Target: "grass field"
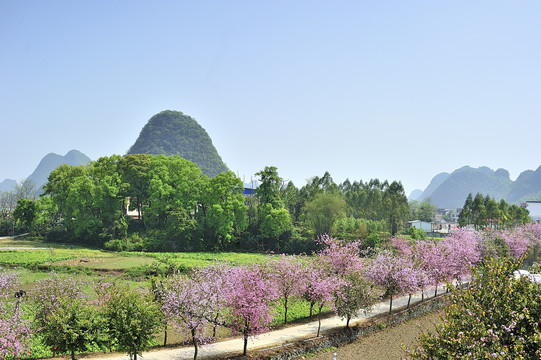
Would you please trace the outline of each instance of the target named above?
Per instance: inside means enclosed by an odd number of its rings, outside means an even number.
[[[203,267],[214,261],[227,261],[234,265],[266,262],[269,256],[264,254],[224,252],[164,253],[124,252],[111,252],[98,249],[93,249],[75,245],[47,243],[37,239],[13,238],[0,239],[0,266],[30,268],[44,270],[67,271],[71,272],[77,269],[104,271],[113,271],[126,272],[127,276],[139,277],[154,273],[160,273],[169,268],[185,271],[191,268]]]

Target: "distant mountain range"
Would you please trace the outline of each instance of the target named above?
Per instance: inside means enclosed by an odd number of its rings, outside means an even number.
[[[196,120],[178,111],[165,110],[153,116],[142,129],[139,136],[128,152],[128,154],[162,154],[170,156],[177,155],[195,163],[201,168],[202,172],[210,177],[213,177],[220,173],[229,170],[223,162],[212,142],[210,137],[203,127],[198,124]]]
[[[529,170],[522,172],[515,181],[510,180],[509,173],[506,169],[499,169],[495,171],[487,167],[471,168],[473,167],[465,166],[450,173],[441,173],[435,176],[424,191],[418,190],[414,190],[411,194],[409,199],[420,201],[427,199],[433,204],[441,208],[459,208],[463,206],[465,200],[469,193],[475,194],[479,192],[484,195],[488,195],[498,200],[503,199],[507,202],[516,204],[528,200],[541,200],[541,166],[535,171]]]
[[[73,166],[86,165],[92,160],[89,157],[77,150],[71,150],[63,156],[53,153],[47,154],[40,162],[37,167],[27,179],[31,180],[38,190],[39,189],[38,193],[40,193],[42,188],[47,182],[49,174],[60,165],[65,164]],[[17,183],[15,180],[10,179],[6,179],[0,183],[0,192],[11,191],[16,187]]]

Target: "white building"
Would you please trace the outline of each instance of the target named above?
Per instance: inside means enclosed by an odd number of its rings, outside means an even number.
[[[417,220],[413,221],[409,221],[410,226],[424,230],[426,232],[431,232],[433,231],[433,227],[432,223],[428,222],[420,221],[421,220]]]
[[[541,201],[526,201],[525,206],[528,211],[529,209],[530,214],[530,218],[534,221],[540,222],[541,220]]]

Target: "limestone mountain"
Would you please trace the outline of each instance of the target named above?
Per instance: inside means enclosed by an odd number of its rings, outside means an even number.
[[[522,172],[514,183],[510,178],[509,172],[504,169],[499,169],[495,171],[487,167],[471,168],[473,167],[465,166],[454,171],[450,174],[444,173],[435,176],[418,200],[429,199],[430,202],[441,208],[459,208],[463,206],[465,200],[469,193],[475,194],[479,192],[485,196],[488,195],[498,200],[503,199],[507,202],[517,204],[522,201],[529,200],[541,200],[541,166],[535,171],[529,170]]]
[[[446,172],[442,172],[434,177],[431,181],[429,185],[427,187],[418,198],[418,200],[422,200],[425,199],[430,198],[433,192],[448,178],[450,174]]]
[[[14,190],[17,184],[17,183],[15,180],[11,179],[6,179],[1,182],[0,183],[0,193],[6,192]]]
[[[541,166],[534,171],[527,170],[521,173],[513,184],[509,193],[506,200],[509,202],[522,202],[528,200],[541,200]]]
[[[408,198],[409,201],[415,201],[422,197],[423,191],[424,190],[418,189],[414,189],[410,194]]]
[[[32,174],[28,177],[39,190],[46,184],[50,173],[60,165],[67,164],[72,166],[87,165],[91,160],[89,157],[77,150],[71,150],[63,156],[53,153],[47,154],[40,162]]]
[[[177,155],[195,163],[200,167],[203,173],[211,177],[228,170],[227,166],[223,162],[205,129],[199,125],[195,119],[178,111],[165,110],[153,116],[142,129],[136,141],[127,152],[127,154],[152,154],[157,155],[162,154],[170,156]]]

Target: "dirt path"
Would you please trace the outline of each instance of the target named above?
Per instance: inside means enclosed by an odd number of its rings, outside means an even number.
[[[337,355],[336,360],[395,360],[405,358],[405,353],[402,344],[408,348],[412,348],[418,345],[418,336],[423,332],[435,330],[435,324],[439,322],[439,317],[442,311],[427,314],[361,338],[353,343],[346,345],[335,350],[328,351],[297,358],[297,360],[301,359],[320,360],[332,360],[334,351]]]

